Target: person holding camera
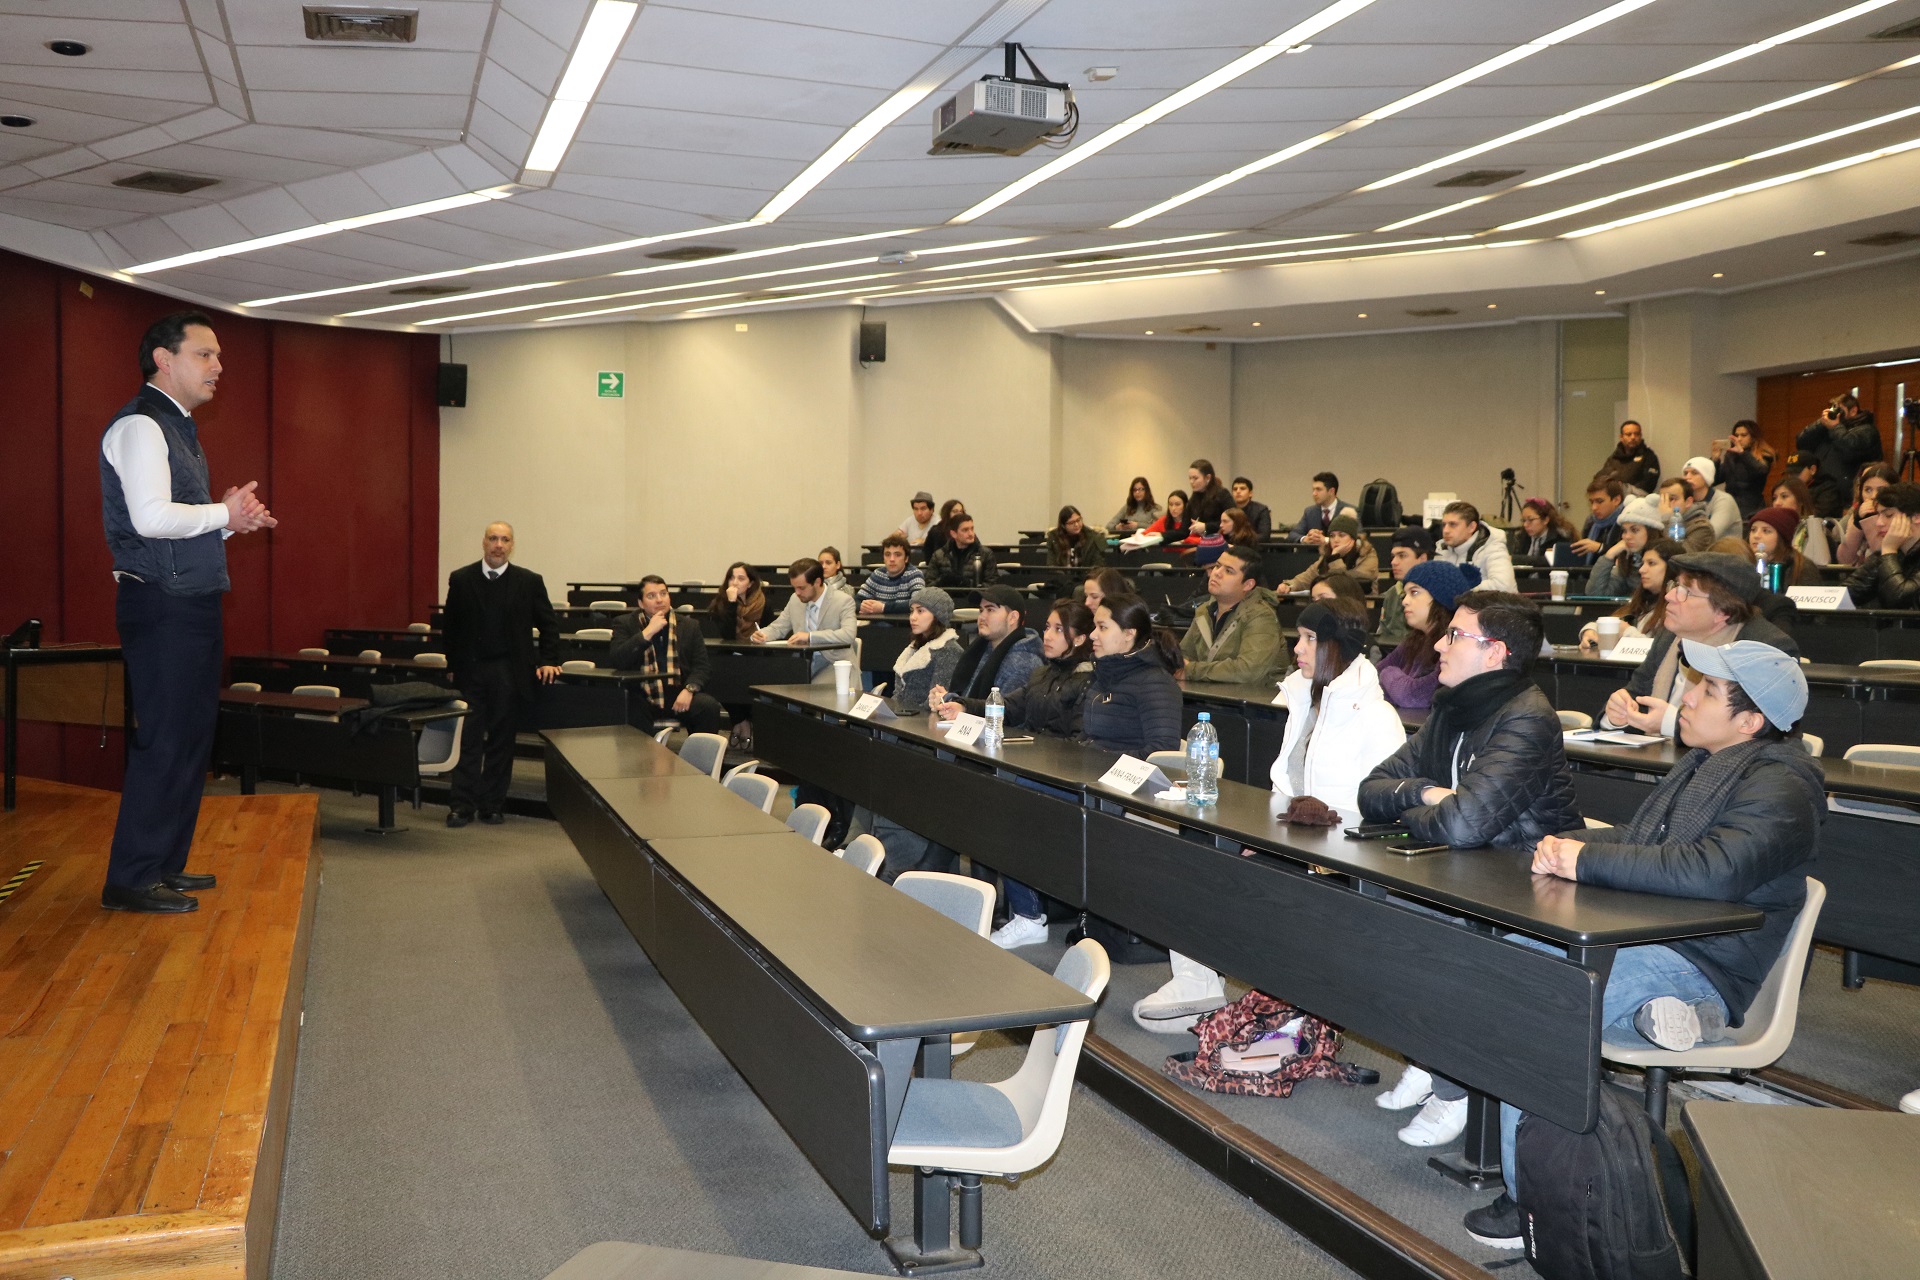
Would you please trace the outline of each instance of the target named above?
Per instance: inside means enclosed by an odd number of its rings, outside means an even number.
[[[1735,423],[1729,437],[1712,441],[1710,451],[1725,493],[1735,501],[1741,520],[1748,520],[1766,505],[1766,482],[1776,455],[1772,446],[1759,438],[1757,423],[1745,418]]]
[[[1841,516],[1849,497],[1849,480],[1867,463],[1884,460],[1883,448],[1874,414],[1863,408],[1851,392],[1835,397],[1825,412],[1797,435],[1796,444],[1801,460],[1817,462],[1817,471],[1808,483],[1815,502],[1815,514],[1827,518]]]

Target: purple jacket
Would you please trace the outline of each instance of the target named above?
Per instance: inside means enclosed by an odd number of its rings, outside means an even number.
[[[1407,668],[1404,652],[1397,648],[1386,656],[1377,666],[1380,685],[1387,701],[1397,708],[1404,710],[1426,709],[1431,707],[1438,685],[1438,670],[1437,663],[1420,674],[1413,674]]]

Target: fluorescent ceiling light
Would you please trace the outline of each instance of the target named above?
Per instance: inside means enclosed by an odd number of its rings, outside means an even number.
[[[1122,121],[998,191],[949,220],[955,225],[971,222],[1185,106],[1226,85],[1340,21],[1370,6],[1376,0],[1340,0],[1199,80]]]
[[[1217,274],[1221,273],[1218,268],[1200,268],[1171,272],[1145,274],[1105,280],[1074,280],[1019,286],[1018,291],[1071,287],[1090,283],[1111,284],[1170,279]]]
[[[761,223],[772,222],[789,210],[839,166],[847,162],[883,130],[939,87],[939,81],[932,84],[917,83],[895,93],[844,133],[833,144],[756,213],[754,220]]]
[[[195,251],[124,268],[125,275],[141,275],[255,251],[388,222],[429,215],[467,206],[510,197],[517,188],[504,186],[327,222],[208,249]]]
[[[238,304],[247,307],[263,307],[434,281],[481,273],[543,264],[629,250],[681,239],[715,235],[758,225],[751,222],[737,222],[630,239],[582,248],[366,283],[264,298]]]
[[[1907,141],[1799,171],[1763,180],[1562,234],[1563,239],[1579,238],[1644,222],[1701,207],[1737,196],[1753,193],[1852,167],[1866,162],[1920,149],[1920,138]]]
[[[1656,0],[1618,0],[1615,4],[1511,49],[1327,131],[1270,154],[1189,189],[1111,225],[1115,229],[1129,228],[1267,170],[1313,149],[1456,89],[1650,4]]]
[[[1893,4],[1898,0],[1865,0],[1846,9],[1708,60],[1675,73],[1522,128],[1489,141],[1450,154],[1358,188],[1361,193],[1382,189],[1475,157],[1512,142],[1518,141],[1641,97],[1673,83],[1699,76]]]
[[[1587,212],[1603,206],[1719,173],[1754,162],[1776,157],[1920,114],[1919,105],[1741,157],[1712,165],[1496,227],[1495,231],[1502,232],[1525,228]]]
[[[619,307],[591,310],[539,318],[538,323],[587,318],[603,315],[628,312],[657,307],[680,307],[694,302],[711,301],[742,296],[738,291],[629,305]]]
[[[1891,72],[1920,64],[1920,54],[1888,66],[1791,95],[1589,161],[1551,172],[1504,189],[1480,195],[1378,228],[1379,233],[1393,232],[1478,205],[1517,192],[1536,188],[1609,165],[1633,158],[1782,109],[1788,108]],[[1532,225],[1524,221],[1507,227]]]
[[[639,7],[633,0],[596,0],[525,162],[527,171],[550,173],[557,170],[612,61],[625,38]]]

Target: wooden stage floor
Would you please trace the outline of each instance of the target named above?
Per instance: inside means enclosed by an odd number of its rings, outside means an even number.
[[[106,912],[98,905],[118,794],[21,778],[18,809],[0,816],[0,894],[15,886],[0,904],[0,1280],[22,1277],[266,1277],[271,1246],[319,861],[315,845],[318,805],[314,795],[208,797],[201,811],[190,869],[217,873],[219,887],[200,894],[201,910],[177,917]]]

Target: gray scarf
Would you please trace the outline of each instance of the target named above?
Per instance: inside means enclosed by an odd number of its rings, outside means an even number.
[[[1771,743],[1763,741],[1749,741],[1711,754],[1702,748],[1693,748],[1674,767],[1623,828],[1624,842],[1634,844],[1691,843],[1704,835],[1723,810],[1729,787]]]

